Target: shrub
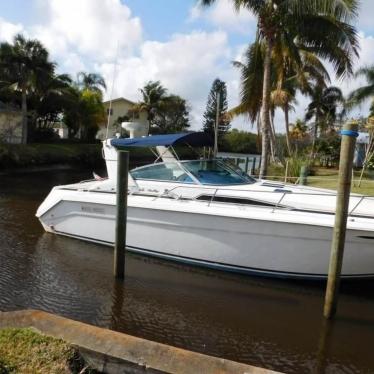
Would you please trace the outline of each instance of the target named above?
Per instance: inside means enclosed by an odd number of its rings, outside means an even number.
[[[257,146],[257,135],[255,134],[243,131],[239,131],[235,129],[224,135],[224,137],[220,141],[220,150],[222,151],[240,153],[245,153],[254,154],[258,153]]]

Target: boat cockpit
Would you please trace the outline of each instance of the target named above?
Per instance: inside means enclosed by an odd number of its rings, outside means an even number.
[[[256,183],[255,179],[243,172],[238,168],[222,160],[216,159],[184,161],[176,160],[172,162],[162,162],[133,169],[130,173],[134,180],[148,180],[174,182],[190,184],[207,185],[220,185],[224,186],[249,184]]]

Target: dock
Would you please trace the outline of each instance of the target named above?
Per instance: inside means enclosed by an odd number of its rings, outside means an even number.
[[[186,350],[91,325],[42,311],[36,310],[23,310],[11,312],[0,312],[0,328],[32,328],[43,334],[60,339],[76,347],[88,363],[97,370],[107,373],[167,373],[190,374],[202,373],[207,374],[231,373],[254,374],[277,374],[277,372],[249,365]]]

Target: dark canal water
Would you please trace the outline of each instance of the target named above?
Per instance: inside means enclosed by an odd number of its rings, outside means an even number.
[[[343,283],[338,315],[333,325],[324,326],[321,316],[325,284],[304,283],[264,279],[206,270],[130,254],[126,258],[126,279],[123,284],[112,278],[112,252],[110,248],[44,233],[34,214],[37,208],[52,186],[89,178],[91,173],[73,170],[58,170],[8,175],[0,175],[0,310],[6,311],[27,308],[41,309],[78,320],[124,332],[137,336],[208,354],[290,373],[374,373],[374,281]]]

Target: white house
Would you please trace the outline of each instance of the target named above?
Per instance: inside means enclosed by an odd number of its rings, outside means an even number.
[[[147,112],[142,110],[140,113],[135,109],[136,103],[132,101],[122,97],[112,100],[111,104],[110,106],[110,101],[103,102],[107,115],[109,118],[108,137],[114,137],[116,134],[121,132],[121,128],[117,123],[118,118],[122,118],[124,122],[125,121],[129,121],[139,123],[143,128],[146,124],[148,127]],[[107,126],[107,122],[101,125],[98,132],[96,136],[99,139],[103,140],[106,136]]]

